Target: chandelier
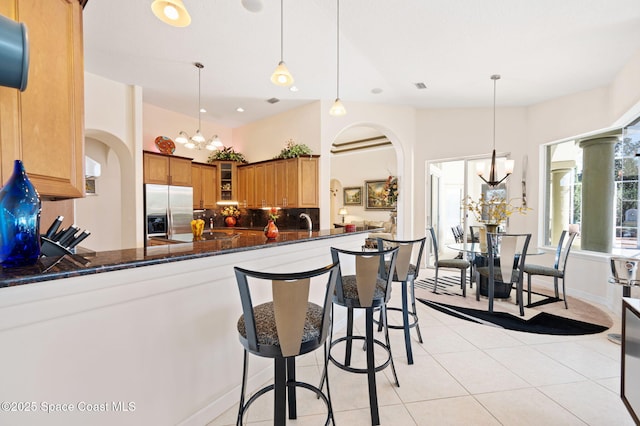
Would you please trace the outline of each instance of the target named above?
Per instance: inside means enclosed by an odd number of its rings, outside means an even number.
[[[514,160],[505,160],[505,176],[501,179],[498,180],[496,176],[496,152],[495,148],[496,120],[496,81],[501,78],[500,75],[493,75],[490,77],[494,83],[493,106],[493,146],[490,170],[488,180],[484,178],[484,164],[479,163],[476,169],[478,176],[491,187],[495,187],[504,181],[507,177],[513,173],[514,165]]]
[[[195,62],[194,65],[198,70],[198,129],[192,138],[184,131],[180,131],[178,135],[174,140],[189,149],[196,149],[200,150],[204,148],[211,151],[223,146],[223,144],[218,137],[218,135],[215,135],[207,141],[200,131],[201,127],[201,114],[202,110],[201,105],[201,71],[205,66],[199,62]]]

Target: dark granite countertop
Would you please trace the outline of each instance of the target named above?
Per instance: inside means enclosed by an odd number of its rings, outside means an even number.
[[[284,231],[274,240],[267,240],[262,233],[255,231],[242,232],[243,230],[234,231],[232,237],[186,242],[174,241],[169,244],[119,250],[98,252],[94,254],[82,256],[78,254],[58,257],[43,257],[33,266],[17,268],[0,268],[0,287],[6,287],[104,272],[127,269],[171,262],[240,252],[335,237],[346,234],[342,228],[316,231]]]

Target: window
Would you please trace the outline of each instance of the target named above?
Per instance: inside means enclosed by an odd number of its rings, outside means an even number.
[[[552,246],[556,244],[563,229],[568,229],[570,225],[584,233],[586,224],[582,223],[582,190],[583,168],[583,151],[577,140],[571,140],[546,146],[546,178],[545,217],[544,244]],[[640,118],[633,123],[621,130],[621,136],[613,148],[613,155],[610,159],[613,163],[613,174],[610,178],[614,187],[613,205],[610,206],[613,212],[613,220],[609,227],[605,226],[605,233],[609,229],[611,240],[611,253],[626,254],[636,253],[640,247],[640,234],[638,230],[639,190],[640,144]],[[579,248],[582,244],[579,236],[575,243]],[[589,251],[589,247],[581,247]]]

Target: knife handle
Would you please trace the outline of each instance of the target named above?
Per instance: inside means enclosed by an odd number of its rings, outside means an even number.
[[[86,230],[85,230],[80,234],[75,238],[75,239],[71,241],[67,247],[67,249],[71,249],[78,245],[78,244],[90,235],[91,233]]]
[[[58,216],[53,222],[47,231],[44,236],[50,239],[52,238],[62,223],[64,216]]]
[[[65,247],[67,243],[71,240],[76,232],[79,231],[79,228],[73,225],[67,229],[63,234],[58,241],[58,242],[61,246]]]

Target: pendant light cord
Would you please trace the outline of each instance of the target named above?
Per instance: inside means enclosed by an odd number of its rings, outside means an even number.
[[[340,59],[339,36],[339,31],[340,11],[339,0],[336,0],[337,8],[337,21],[336,32],[337,54],[337,77],[336,82],[337,80],[336,87],[337,99],[339,99],[339,85],[340,79],[339,75],[340,63]]]
[[[283,4],[284,0],[281,0],[281,62],[283,62],[283,21],[284,17],[283,10]]]

